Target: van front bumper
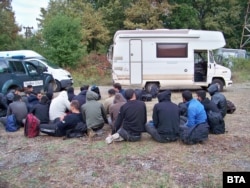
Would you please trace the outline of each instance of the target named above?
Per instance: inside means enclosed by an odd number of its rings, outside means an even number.
[[[225,81],[225,86],[227,87],[231,87],[233,83],[233,81],[231,80],[227,81]]]

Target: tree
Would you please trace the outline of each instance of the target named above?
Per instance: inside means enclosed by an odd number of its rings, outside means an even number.
[[[14,44],[15,40],[18,35],[18,31],[21,29],[15,24],[15,20],[14,13],[12,10],[11,4],[11,0],[1,0],[0,3],[0,44],[0,50],[11,50],[15,48]]]
[[[163,18],[168,16],[169,10],[169,6],[166,0],[159,1],[153,0],[139,0],[132,4],[130,8],[127,8],[125,12],[126,18],[124,22],[124,24],[125,28],[130,29],[138,29],[136,28],[143,29],[150,29],[163,28]]]
[[[83,47],[80,42],[82,39],[81,27],[81,23],[79,19],[70,17],[64,14],[57,14],[57,15],[44,23],[43,34],[44,42],[45,40],[44,46],[45,52],[48,58],[49,59],[55,62],[60,66],[64,67],[67,66],[71,66],[75,65],[80,58],[86,53],[86,48]]]

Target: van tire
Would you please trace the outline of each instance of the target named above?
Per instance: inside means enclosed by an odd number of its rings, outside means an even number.
[[[214,79],[212,82],[212,84],[218,84],[219,86],[219,90],[220,92],[223,91],[224,84],[222,80],[218,79]]]
[[[61,86],[60,82],[56,80],[55,87],[54,91],[57,92],[61,91]]]
[[[159,92],[159,88],[160,89],[158,84],[156,83],[148,83],[145,88],[148,93],[150,93],[152,87],[157,87]]]

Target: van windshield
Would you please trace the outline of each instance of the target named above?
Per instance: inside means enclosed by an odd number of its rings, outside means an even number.
[[[55,69],[59,69],[60,67],[59,66],[52,63],[46,59],[40,59],[47,64],[49,66]]]

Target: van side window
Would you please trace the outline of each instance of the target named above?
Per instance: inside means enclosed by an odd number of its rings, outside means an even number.
[[[24,73],[25,75],[25,70],[21,61],[9,61],[9,64],[13,71],[13,72],[20,73]]]
[[[188,47],[187,43],[158,43],[157,46],[157,58],[185,58],[187,57]]]
[[[29,74],[34,75],[38,75],[37,69],[35,65],[30,62],[25,62],[25,65],[29,73]]]

